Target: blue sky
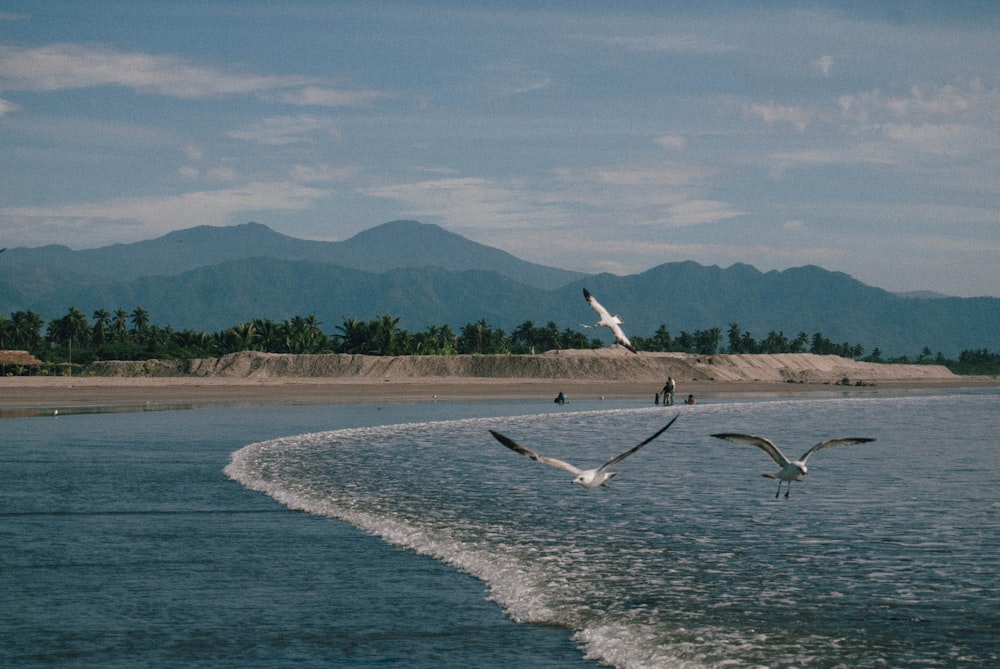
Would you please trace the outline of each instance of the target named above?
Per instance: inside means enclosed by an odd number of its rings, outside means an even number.
[[[0,2],[0,247],[63,244],[77,249],[154,238],[176,229],[257,221],[285,234],[307,239],[342,240],[388,220],[418,219],[538,263],[587,272],[637,273],[666,262],[688,260],[725,267],[740,261],[767,270],[815,264],[892,291],[930,290],[958,296],[1000,295],[1000,5],[993,2],[505,2],[183,2]]]

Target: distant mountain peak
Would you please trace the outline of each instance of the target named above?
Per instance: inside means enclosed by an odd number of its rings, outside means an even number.
[[[210,242],[228,240],[236,240],[259,239],[263,240],[280,238],[291,239],[291,238],[281,234],[266,225],[250,221],[245,223],[229,226],[217,226],[201,225],[171,232],[159,238],[158,240]]]
[[[363,231],[344,241],[356,241],[360,242],[387,237],[394,237],[398,235],[406,235],[410,236],[419,235],[437,234],[464,239],[461,235],[449,232],[440,226],[433,223],[423,223],[419,221],[399,220],[381,224]]]

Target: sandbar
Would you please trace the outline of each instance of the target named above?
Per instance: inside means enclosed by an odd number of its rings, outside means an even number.
[[[530,400],[551,402],[560,391],[572,400],[628,400],[652,404],[662,385],[645,381],[448,377],[387,379],[357,378],[279,378],[257,379],[214,377],[79,377],[57,376],[17,377],[0,377],[0,418],[76,413],[188,409],[215,407],[295,405],[329,405]],[[678,402],[691,393],[701,401],[727,397],[835,397],[938,392],[970,388],[1000,387],[1000,380],[994,377],[956,377],[949,379],[885,380],[867,386],[846,386],[833,383],[792,383],[745,381],[692,381],[679,383],[675,394]]]

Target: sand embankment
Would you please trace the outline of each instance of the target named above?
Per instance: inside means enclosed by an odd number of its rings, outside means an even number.
[[[679,397],[694,394],[700,399],[740,396],[835,396],[930,391],[934,389],[1000,386],[997,377],[961,377],[937,365],[880,365],[812,354],[748,355],[624,354],[622,349],[611,348],[592,351],[554,351],[539,355],[378,357],[355,355],[282,355],[245,352],[209,359],[181,361],[98,362],[76,376],[0,377],[0,418],[114,411],[139,411],[228,406],[371,404],[408,402],[529,400],[550,402],[560,390],[572,400],[602,399],[652,402],[669,375],[676,379]]]
[[[209,359],[96,363],[84,370],[84,376],[119,377],[169,377],[251,379],[257,380],[318,378],[403,380],[408,379],[538,379],[642,383],[661,384],[671,375],[679,382],[835,383],[863,385],[891,381],[952,381],[960,379],[944,366],[930,365],[866,363],[830,355],[796,354],[703,356],[679,353],[657,353],[625,354],[621,348],[553,351],[538,355],[371,356],[339,354],[303,355],[272,354],[247,351]]]

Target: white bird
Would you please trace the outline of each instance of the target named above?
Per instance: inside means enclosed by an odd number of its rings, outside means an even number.
[[[622,319],[617,315],[612,316],[609,311],[598,302],[585,287],[583,293],[585,298],[589,304],[599,315],[601,319],[594,325],[598,327],[603,326],[610,328],[616,339],[623,347],[634,353],[638,353],[632,345],[630,341],[621,328]]]
[[[756,446],[766,452],[781,469],[777,474],[768,473],[761,476],[778,480],[779,484],[776,499],[780,494],[782,482],[787,482],[785,497],[788,498],[790,491],[790,485],[793,480],[801,480],[809,475],[806,462],[812,453],[821,449],[875,441],[873,438],[834,438],[823,441],[817,444],[804,453],[799,460],[789,460],[772,441],[763,437],[752,435],[732,433],[719,433],[710,436],[730,441]]]
[[[618,463],[655,439],[670,427],[679,416],[679,413],[664,427],[651,436],[632,448],[618,455],[603,465],[594,469],[582,470],[562,460],[543,456],[519,444],[508,437],[493,430],[488,430],[501,443],[516,452],[537,461],[566,470],[576,475],[572,482],[589,489],[599,486],[608,487],[608,481],[615,476],[618,472],[607,472],[607,468]]]

